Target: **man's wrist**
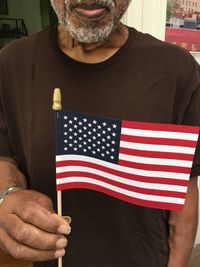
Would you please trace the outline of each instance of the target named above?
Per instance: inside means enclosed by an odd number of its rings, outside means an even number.
[[[9,193],[20,190],[22,190],[26,189],[17,185],[13,184],[14,185],[11,185],[3,190],[0,194],[0,204],[2,204],[5,198]]]
[[[17,165],[17,163],[13,158],[9,158],[3,157],[0,156],[0,195],[6,187],[7,188],[12,185],[17,185],[15,186],[26,188],[27,186],[27,180],[23,173],[20,171]]]

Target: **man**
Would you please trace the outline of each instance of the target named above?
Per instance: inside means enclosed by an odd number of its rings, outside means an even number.
[[[17,258],[35,261],[34,266],[38,267],[57,266],[57,261],[48,261],[63,256],[63,266],[70,267],[80,266],[89,267],[130,267],[186,267],[192,249],[196,233],[198,200],[197,177],[200,173],[200,165],[199,142],[194,161],[185,206],[182,212],[170,212],[163,210],[141,207],[118,200],[98,192],[82,189],[63,191],[63,214],[72,217],[72,231],[67,240],[65,236],[71,231],[68,223],[54,213],[56,205],[54,156],[55,152],[55,135],[54,116],[51,106],[53,88],[58,87],[62,88],[63,108],[72,111],[108,117],[139,121],[193,125],[200,125],[200,82],[199,67],[190,55],[181,49],[162,42],[148,35],[143,34],[120,23],[120,19],[129,5],[129,0],[51,0],[59,19],[60,25],[12,43],[2,50],[0,56],[0,91],[1,95],[0,144],[1,159],[0,164],[0,189],[2,200],[0,207],[0,247]]]

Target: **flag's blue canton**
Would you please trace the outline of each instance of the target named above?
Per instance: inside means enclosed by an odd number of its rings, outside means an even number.
[[[114,120],[78,113],[64,112],[62,111],[57,113],[57,155],[68,154],[75,154],[89,156],[107,161],[109,162],[116,163],[118,162],[119,147],[121,128],[121,120]]]

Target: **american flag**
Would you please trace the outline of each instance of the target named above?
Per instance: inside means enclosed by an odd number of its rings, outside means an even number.
[[[182,210],[184,204],[192,166],[195,151],[200,130],[199,127],[165,124],[137,122],[132,121],[118,120],[71,112],[59,111],[56,118],[57,130],[56,180],[57,191],[77,188],[95,190],[108,195],[133,204],[147,207],[171,210]]]

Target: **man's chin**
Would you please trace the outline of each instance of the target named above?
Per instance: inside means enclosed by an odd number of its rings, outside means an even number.
[[[94,28],[90,29],[89,27],[82,27],[78,28],[76,27],[72,27],[68,25],[66,25],[66,28],[69,33],[71,36],[73,38],[80,43],[84,43],[89,44],[101,42],[108,38],[108,37],[111,33],[114,27],[113,23],[112,25],[108,25],[103,28]]]

